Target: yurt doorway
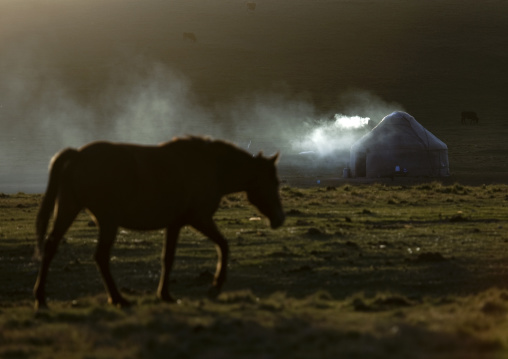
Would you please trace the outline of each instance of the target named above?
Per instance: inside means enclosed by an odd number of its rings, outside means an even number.
[[[358,177],[366,177],[366,160],[367,156],[366,152],[361,152],[357,153],[357,156],[355,164],[355,176]]]

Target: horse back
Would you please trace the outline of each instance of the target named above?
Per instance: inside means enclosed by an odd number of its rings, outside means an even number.
[[[80,149],[79,158],[73,169],[73,191],[85,207],[89,208],[96,216],[116,214],[122,226],[141,229],[164,227],[166,221],[177,216],[185,217],[189,213],[199,210],[214,213],[220,200],[218,192],[216,170],[208,152],[200,146],[189,146],[185,143],[171,142],[162,146],[147,146],[101,142],[95,142]]]

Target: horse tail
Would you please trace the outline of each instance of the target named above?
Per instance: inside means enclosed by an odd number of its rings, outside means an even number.
[[[36,258],[40,258],[43,248],[43,244],[52,212],[54,208],[60,185],[61,176],[63,171],[72,160],[77,157],[78,151],[75,149],[69,148],[60,152],[51,159],[50,166],[50,170],[49,179],[46,191],[36,218],[36,227],[37,243],[35,255]]]

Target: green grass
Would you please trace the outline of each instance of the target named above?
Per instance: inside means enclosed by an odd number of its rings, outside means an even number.
[[[273,232],[241,193],[225,197],[215,219],[231,246],[231,258],[225,290],[215,302],[205,297],[217,261],[213,244],[191,228],[182,230],[171,285],[172,294],[181,300],[172,306],[154,298],[159,276],[163,234],[159,231],[147,232],[120,231],[112,256],[113,274],[122,292],[136,304],[130,309],[122,310],[108,306],[102,283],[92,258],[97,234],[85,213],[81,214],[67,234],[51,267],[47,289],[51,311],[34,314],[32,292],[38,266],[32,259],[34,244],[34,218],[42,196],[21,194],[0,196],[0,358],[69,357],[74,358],[149,357],[200,358],[257,357],[326,358],[502,358],[508,355],[508,185],[493,185],[472,187],[458,184],[446,186],[436,182],[407,186],[374,184],[308,188],[282,187],[281,192],[287,216],[285,226]]]

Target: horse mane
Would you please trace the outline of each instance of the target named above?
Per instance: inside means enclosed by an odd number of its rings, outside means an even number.
[[[208,136],[202,136],[189,135],[181,137],[174,137],[171,141],[161,144],[161,146],[185,145],[189,145],[193,147],[208,147],[206,150],[208,154],[210,150],[218,155],[225,156],[231,159],[231,156],[245,161],[248,158],[254,158],[254,155],[232,143],[228,141],[219,139],[214,139]]]

